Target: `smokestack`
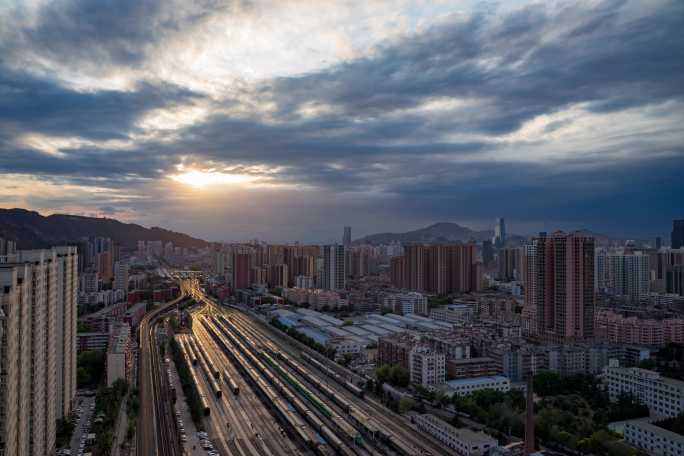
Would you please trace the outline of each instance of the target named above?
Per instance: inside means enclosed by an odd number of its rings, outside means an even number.
[[[531,372],[527,382],[526,403],[525,435],[524,444],[524,450],[523,455],[528,456],[535,452],[534,416],[533,383],[533,376]]]

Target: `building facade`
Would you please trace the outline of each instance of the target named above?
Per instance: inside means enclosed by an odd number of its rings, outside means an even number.
[[[608,392],[611,400],[617,400],[620,394],[630,394],[647,406],[652,415],[668,417],[675,417],[684,411],[684,382],[664,377],[656,372],[635,367],[624,368],[613,366],[604,368],[604,378],[608,388]]]
[[[321,288],[331,290],[344,290],[346,283],[346,272],[345,249],[344,245],[332,244],[334,245],[327,245],[323,247],[323,266]]]
[[[445,381],[445,363],[446,359],[444,354],[432,350],[426,347],[418,346],[411,350],[410,355],[410,378],[412,383],[425,387],[443,384]]]
[[[526,249],[526,267],[525,306],[531,309],[536,320],[533,324],[533,335],[544,341],[555,343],[564,343],[587,340],[593,337],[594,321],[594,239],[579,233],[566,233],[558,231],[549,236],[544,233],[533,239]]]
[[[482,432],[478,432],[465,428],[457,428],[447,423],[434,415],[428,414],[422,414],[420,415],[412,415],[411,420],[416,423],[418,429],[432,436],[459,455],[464,456],[481,456],[488,453],[491,449],[497,446],[498,442],[496,439]]]

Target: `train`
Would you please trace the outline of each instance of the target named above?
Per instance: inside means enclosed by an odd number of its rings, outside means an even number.
[[[223,379],[226,384],[233,393],[236,397],[239,393],[239,387],[228,373],[227,370],[224,370]]]
[[[241,341],[219,321],[205,320],[206,327],[215,333],[215,337],[226,337],[250,360],[253,367],[244,368],[278,412],[292,426],[294,421],[286,417],[292,413],[288,408],[283,406],[283,398],[274,391],[270,384],[284,397],[288,404],[292,404],[294,408],[325,441],[333,449],[339,454],[350,456],[357,454],[348,448],[338,436],[313,413],[305,403],[291,392],[278,377],[274,376],[258,358],[245,347],[245,343],[254,346],[254,341],[244,334],[239,335],[245,342]],[[318,454],[330,454],[326,446],[312,437],[301,436]],[[333,415],[328,409],[330,416],[338,423],[342,421],[341,417]],[[216,334],[219,327],[222,334]],[[299,433],[295,423],[293,428]],[[268,381],[264,381],[264,376]]]
[[[193,345],[197,353],[199,353],[199,358],[201,358],[206,365],[210,373],[217,381],[220,377],[220,373],[211,361],[209,357],[203,347],[194,339],[190,339],[191,345]]]
[[[325,440],[338,454],[351,455],[355,454],[328,426],[324,424],[304,402],[287,388],[281,380],[281,378],[291,385],[293,389],[308,399],[319,411],[330,419],[341,431],[345,435],[355,443],[360,443],[360,434],[339,415],[324,404],[306,387],[285,371],[269,356],[264,351],[260,352],[266,363],[270,365],[278,374],[278,378],[253,354],[243,344],[232,332],[219,322],[218,325],[240,350],[245,354],[268,381],[272,385],[283,395],[306,420]],[[245,332],[235,331],[250,346],[258,346]],[[259,383],[264,381],[259,377]],[[233,326],[232,322],[227,324]]]

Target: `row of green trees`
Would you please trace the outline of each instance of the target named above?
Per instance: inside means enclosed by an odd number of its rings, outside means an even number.
[[[182,353],[179,345],[175,339],[171,339],[169,343],[171,352],[185,397],[190,410],[192,419],[198,429],[203,429],[202,419],[203,413],[202,407],[197,387],[194,382],[187,363]]]
[[[393,365],[385,364],[374,370],[378,385],[382,385],[383,383],[387,383],[393,386],[400,387],[407,387],[410,383],[410,375],[407,369],[404,368],[399,365]]]
[[[102,387],[97,391],[95,403],[95,414],[96,418],[90,431],[95,433],[97,437],[93,451],[94,456],[111,456],[112,444],[114,436],[113,432],[121,405],[122,400],[128,390],[128,385],[126,381],[122,379],[118,379],[113,383],[112,387]]]

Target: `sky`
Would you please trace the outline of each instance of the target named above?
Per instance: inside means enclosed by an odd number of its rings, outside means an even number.
[[[672,218],[684,218],[684,1],[505,1],[371,0],[359,1],[277,0],[73,0],[0,2],[0,207],[101,216],[178,230],[211,240],[327,241],[341,237],[343,225],[352,225],[354,237],[383,231],[404,231],[446,220],[477,229],[492,228],[496,217],[505,217],[510,232],[525,234],[546,230],[582,228],[625,238],[648,238],[669,233]]]

